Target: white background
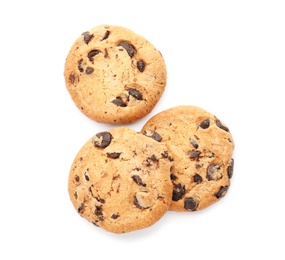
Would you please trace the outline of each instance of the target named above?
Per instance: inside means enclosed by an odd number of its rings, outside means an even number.
[[[0,156],[0,259],[166,259],[260,259],[285,259],[284,245],[285,237],[285,161],[284,121],[285,53],[285,2],[272,0],[206,1],[136,1],[132,0],[54,1],[1,1],[0,8],[0,111],[1,115]],[[100,24],[110,24],[124,26],[143,36],[155,45],[163,55],[167,66],[168,76],[167,86],[162,98],[149,115],[128,127],[138,131],[151,116],[165,109],[181,104],[199,106],[218,116],[230,129],[236,145],[234,154],[235,168],[231,186],[227,194],[222,200],[202,211],[193,213],[167,212],[165,216],[150,228],[121,235],[109,233],[88,223],[76,213],[68,197],[67,183],[70,166],[76,153],[89,138],[96,133],[115,126],[97,123],[85,117],[74,105],[65,87],[63,75],[64,62],[70,47],[80,34]]]

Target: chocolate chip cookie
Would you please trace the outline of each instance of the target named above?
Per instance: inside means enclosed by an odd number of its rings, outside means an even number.
[[[97,226],[114,233],[123,233],[145,228],[150,226],[160,219],[168,209],[171,202],[172,192],[172,183],[170,177],[171,158],[165,145],[132,130],[124,127],[119,127],[107,131],[98,133],[88,141],[79,151],[71,167],[69,178],[68,187],[70,198],[77,212],[83,217]]]
[[[233,174],[234,159],[232,157],[234,146],[233,139],[228,127],[223,123],[217,117],[201,108],[193,106],[178,106],[161,112],[150,119],[143,127],[141,132],[145,135],[157,141],[157,142],[166,144],[173,157],[173,165],[171,168],[171,178],[173,186],[172,202],[170,206],[170,210],[177,211],[194,211],[203,209],[225,196],[230,185],[230,179]]]
[[[141,36],[128,29],[122,27],[109,25],[101,25],[83,33],[75,42],[71,48],[66,59],[64,73],[66,86],[75,104],[85,115],[98,122],[109,123],[113,124],[120,123],[128,123],[136,121],[151,112],[163,93],[166,85],[166,68],[164,60],[160,52],[151,43]]]

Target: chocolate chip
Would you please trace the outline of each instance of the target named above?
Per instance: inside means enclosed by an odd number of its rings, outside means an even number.
[[[134,204],[137,208],[142,209],[146,209],[150,207],[146,207],[142,205],[141,205],[136,195],[134,197]]]
[[[108,132],[101,132],[95,135],[97,136],[93,139],[94,146],[100,148],[104,148],[108,146],[109,146],[109,143],[110,145],[112,139],[113,139],[112,135]]]
[[[184,201],[184,208],[187,210],[195,211],[197,208],[199,204],[194,198],[190,197],[189,198],[185,198]]]
[[[122,107],[126,107],[127,106],[126,103],[125,104],[121,97],[117,97],[117,98],[111,101],[112,103],[118,106]]]
[[[172,180],[176,180],[177,179],[177,175],[176,177],[172,172],[170,175],[170,179]]]
[[[137,99],[138,100],[142,100],[142,94],[138,91],[136,89],[131,88],[127,89],[127,90],[129,94],[130,95]]]
[[[229,132],[229,128],[222,124],[220,120],[216,120],[216,125],[223,130],[227,132]]]
[[[109,158],[116,159],[120,157],[121,153],[122,152],[115,152],[111,153],[107,153],[107,155]]]
[[[74,194],[75,199],[79,198],[78,197],[77,191],[75,191]]]
[[[81,203],[77,209],[78,213],[82,214],[84,211],[84,203]]]
[[[88,74],[88,75],[93,73],[94,70],[95,69],[91,67],[87,67],[86,70],[86,74]]]
[[[95,206],[95,210],[94,213],[99,219],[99,220],[103,221],[104,219],[103,213],[102,210],[102,205],[98,206]]]
[[[229,178],[232,178],[233,174],[234,164],[234,160],[232,157],[231,162],[227,169],[227,174]]]
[[[97,227],[99,227],[99,226],[97,222],[99,221],[95,222],[97,221],[91,223]]]
[[[75,181],[78,182],[79,182],[80,178],[77,174],[75,177]]]
[[[222,174],[222,169],[220,165],[218,164],[213,163],[211,164],[207,167],[207,174],[206,176],[208,180],[217,180],[221,179],[223,175]]]
[[[86,181],[89,181],[90,180],[89,177],[85,171],[84,176]]]
[[[74,84],[75,80],[75,75],[71,74],[70,74],[69,78],[68,78],[71,84]]]
[[[190,142],[192,146],[196,149],[198,149],[199,145],[197,141],[198,140],[196,140],[192,138],[190,138]]]
[[[154,131],[150,130],[145,130],[143,133],[145,136],[150,137],[155,140],[155,141],[160,142],[162,139],[161,135]]]
[[[147,158],[154,162],[158,161],[157,157],[154,155],[153,155],[150,157]]]
[[[207,119],[203,121],[202,121],[199,126],[203,129],[207,129],[210,125],[210,121],[211,120]]]
[[[134,55],[135,53],[135,47],[131,44],[123,41],[121,42],[120,42],[118,46],[120,46],[124,48],[127,52],[131,59]]]
[[[189,156],[191,160],[195,160],[199,159],[200,153],[201,155],[201,152],[197,150],[192,150],[187,153]]]
[[[229,187],[230,186],[221,186],[218,192],[216,193],[215,194],[216,198],[219,199],[225,196]]]
[[[195,168],[198,169],[202,168],[203,166],[203,164],[195,164]]]
[[[93,62],[94,61],[94,57],[100,53],[100,51],[95,49],[96,50],[91,50],[88,54],[87,56],[89,60],[89,61]]]
[[[143,72],[145,69],[145,62],[143,60],[139,60],[138,62],[137,60],[137,67],[140,72]]]
[[[132,178],[134,181],[136,183],[140,186],[146,187],[146,184],[144,183],[143,182],[139,175],[133,175]]]
[[[80,72],[84,72],[83,63],[83,59],[82,59],[78,61],[78,69]]]
[[[102,39],[101,40],[101,41],[105,40],[109,37],[110,33],[111,32],[107,30],[104,35]]]
[[[196,183],[201,183],[202,182],[202,178],[199,174],[195,174],[193,178],[193,181]]]
[[[116,219],[121,216],[118,214],[112,214],[111,217],[112,219]]]
[[[174,184],[174,187],[172,196],[172,200],[174,201],[178,201],[178,200],[182,199],[182,198],[185,194],[186,193],[185,186],[180,184],[180,183],[178,184]]]
[[[87,30],[87,32],[82,33],[84,42],[87,44],[88,44],[93,37],[93,34],[90,34]]]

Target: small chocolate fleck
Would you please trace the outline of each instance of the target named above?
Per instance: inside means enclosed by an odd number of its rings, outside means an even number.
[[[232,157],[231,162],[227,169],[227,174],[229,178],[232,178],[233,174],[234,164],[234,160]]]
[[[230,186],[221,186],[218,192],[216,193],[215,194],[216,198],[219,199],[225,196],[229,187]]]
[[[83,64],[83,59],[82,59],[78,61],[78,69],[80,72],[84,72],[83,66],[82,62]]]
[[[208,180],[217,180],[221,179],[223,175],[222,174],[222,169],[220,165],[215,163],[210,164],[207,168],[207,174],[206,176]]]
[[[87,31],[87,32],[82,33],[84,42],[87,44],[88,44],[93,37],[93,34],[89,34],[91,33]]]
[[[127,52],[131,59],[134,55],[135,53],[135,47],[131,44],[127,42],[123,41],[121,42],[120,42],[118,46],[120,46],[124,48]]]
[[[140,72],[143,72],[145,69],[145,62],[143,60],[139,60],[138,62],[137,60],[137,67]]]
[[[229,132],[229,128],[222,124],[220,120],[216,120],[216,125],[223,130],[227,132]]]
[[[109,37],[110,33],[111,32],[107,30],[104,35],[102,39],[101,40],[101,41],[105,40]]]
[[[112,214],[111,217],[112,219],[116,219],[121,216],[118,214]]]
[[[205,120],[201,122],[199,126],[203,129],[207,129],[210,125],[210,120],[209,119],[205,119]]]
[[[80,178],[77,174],[75,177],[75,181],[78,182],[79,182]]]
[[[140,186],[146,187],[146,186],[145,182],[144,184],[140,176],[138,175],[133,175],[132,178],[134,181],[136,183]]]
[[[104,58],[107,58],[108,56],[108,52],[106,48],[104,48]]]
[[[185,187],[185,186],[179,183],[180,184],[174,184],[173,194],[172,195],[172,199],[173,201],[177,201],[181,199],[182,199],[186,192]]]
[[[94,61],[94,57],[100,53],[100,51],[96,49],[95,50],[91,50],[88,54],[87,56],[89,60],[89,61],[93,62]]]
[[[197,202],[194,198],[190,197],[189,198],[185,198],[184,201],[184,208],[187,210],[195,211],[197,208],[199,204],[198,201]]]
[[[112,139],[113,139],[112,135],[108,132],[101,132],[95,135],[98,137],[93,139],[94,146],[100,148],[106,148],[110,144]]]
[[[126,107],[127,106],[126,103],[125,104],[121,97],[117,97],[116,99],[112,100],[112,103],[118,106],[122,107]]]
[[[138,91],[136,89],[130,88],[128,89],[127,90],[129,94],[130,95],[134,97],[134,98],[138,100],[142,100],[142,94]]]
[[[74,193],[75,200],[76,199],[78,199],[78,195],[76,190]]]
[[[116,159],[120,157],[121,153],[122,152],[115,152],[111,153],[107,153],[107,157],[114,159]]]
[[[199,174],[195,174],[193,178],[193,181],[196,183],[201,183],[202,182],[202,178]]]
[[[91,74],[92,74],[94,70],[95,69],[91,67],[87,67],[86,70],[86,74],[90,75]]]
[[[154,131],[150,130],[145,130],[143,133],[145,136],[150,137],[155,140],[155,141],[160,142],[162,139],[161,135]]]

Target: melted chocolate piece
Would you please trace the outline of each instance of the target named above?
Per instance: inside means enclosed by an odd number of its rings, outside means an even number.
[[[122,97],[117,97],[116,99],[112,100],[112,103],[118,106],[122,107],[126,107],[128,105],[125,103],[124,102],[121,98]]]
[[[104,35],[102,39],[100,41],[106,40],[109,36],[110,35],[110,31],[107,30]]]
[[[216,120],[216,125],[223,130],[227,132],[229,132],[229,128],[222,124],[220,120]]]
[[[87,67],[86,70],[86,74],[90,75],[91,74],[92,74],[94,70],[95,69],[91,67]]]
[[[83,59],[82,59],[78,61],[78,69],[80,72],[84,72],[83,63]]]
[[[218,192],[216,193],[215,194],[216,198],[219,199],[225,196],[229,187],[230,186],[221,186]]]
[[[202,178],[199,174],[195,174],[193,178],[193,180],[194,182],[199,184],[200,183],[204,180]]]
[[[130,95],[137,99],[138,100],[142,100],[142,94],[138,91],[136,89],[130,88],[127,90],[129,94]]]
[[[100,51],[95,49],[96,50],[91,50],[88,54],[87,56],[89,60],[89,61],[93,62],[94,61],[94,57],[100,53]]]
[[[186,190],[185,191],[185,186],[180,184],[180,183],[178,184],[174,184],[174,187],[172,196],[172,200],[174,201],[178,201],[178,200],[182,199],[185,194]]]
[[[139,175],[133,175],[132,178],[134,181],[136,183],[140,186],[146,187],[146,184],[144,183],[143,182]]]
[[[196,150],[191,150],[193,151],[189,151],[188,154],[191,160],[195,160],[199,159],[199,157],[201,153],[200,151]]]
[[[207,167],[207,174],[206,176],[208,180],[217,180],[221,179],[223,175],[222,174],[222,170],[220,165],[218,164],[213,163],[211,164]]]
[[[230,180],[231,177],[232,179],[233,174],[234,164],[234,160],[232,157],[231,162],[227,169],[227,174]]]
[[[199,204],[198,201],[197,202],[194,198],[190,197],[189,198],[185,198],[184,201],[184,208],[187,210],[195,211],[197,208]]]
[[[110,144],[112,139],[113,139],[112,135],[108,132],[101,132],[97,134],[96,133],[96,137],[100,140],[94,139],[93,142],[95,147],[102,148],[106,148]]]
[[[103,213],[102,210],[102,205],[98,206],[95,206],[95,210],[94,213],[99,219],[99,220],[103,221],[104,219]]]
[[[124,48],[127,52],[131,59],[134,55],[135,53],[135,47],[131,44],[127,42],[121,41],[123,42],[120,42],[118,46],[120,46]]]
[[[82,33],[84,42],[87,44],[88,44],[93,37],[93,34],[90,34],[87,30],[87,32]]]

